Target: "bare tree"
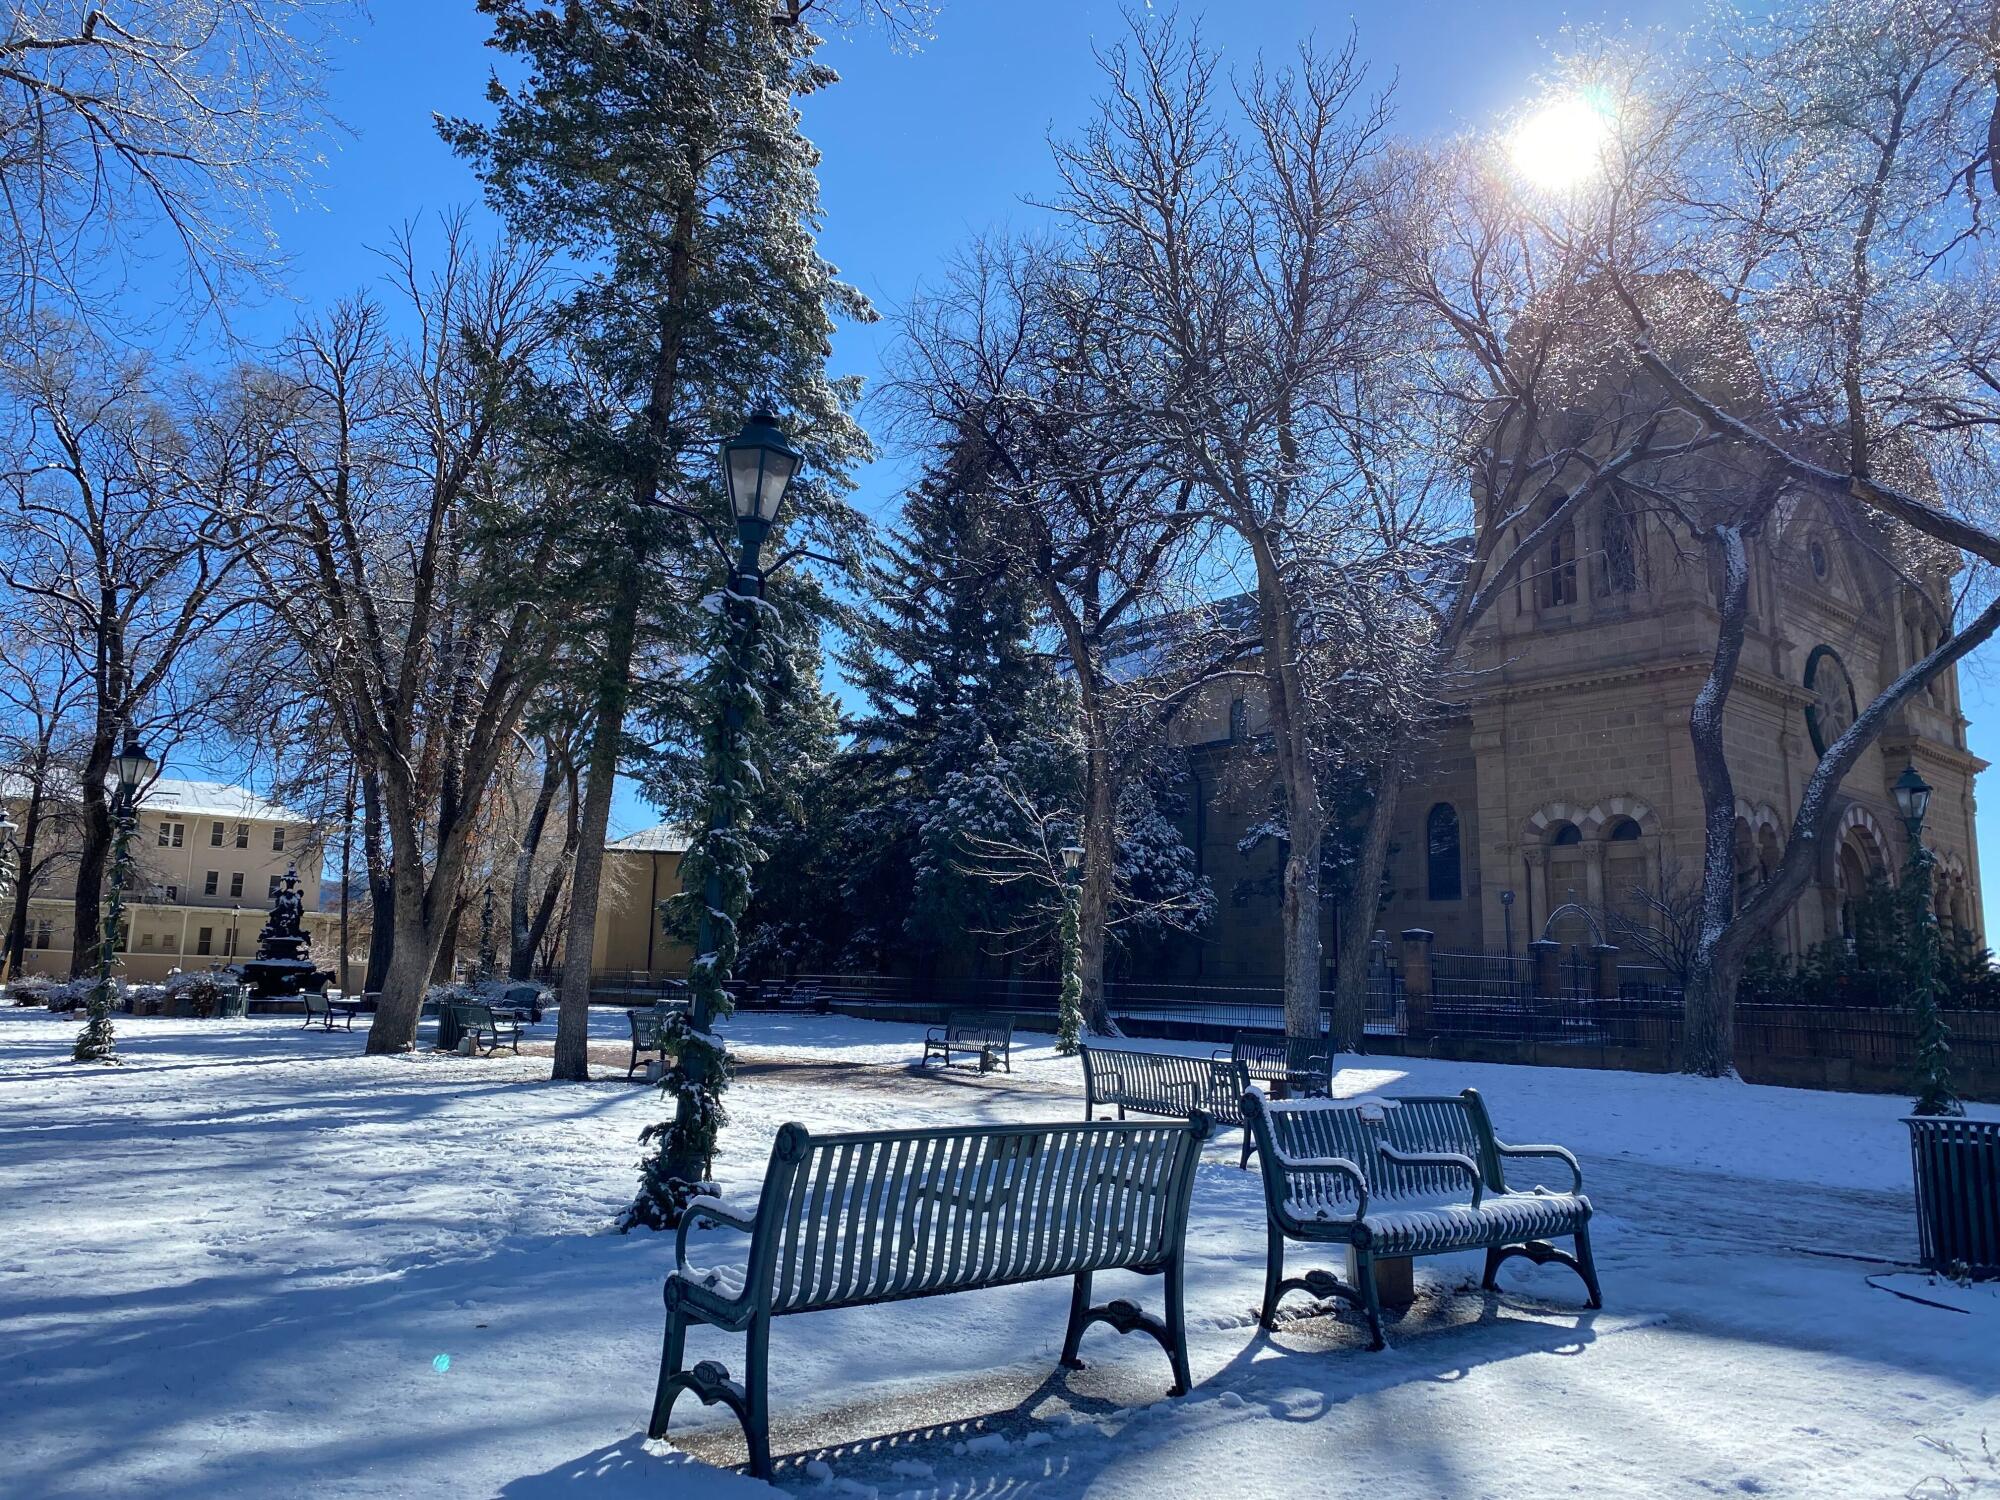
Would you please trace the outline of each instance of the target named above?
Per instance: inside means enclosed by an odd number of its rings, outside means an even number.
[[[313,140],[321,132],[327,47],[338,17],[355,9],[351,0],[132,0],[116,5],[50,0],[10,0],[0,21],[0,257],[8,270],[10,312],[26,320],[51,296],[75,312],[104,313],[119,269],[150,246],[170,249],[190,303],[211,311],[245,278],[260,278],[273,259],[272,207],[296,202],[318,157]]]
[[[895,384],[904,418],[956,456],[970,483],[984,485],[999,503],[1000,537],[1013,570],[1033,586],[1074,686],[1083,762],[1078,940],[1082,1016],[1092,1032],[1115,1032],[1104,1002],[1104,968],[1117,885],[1121,816],[1136,760],[1156,738],[1165,719],[1201,686],[1198,674],[1171,685],[1152,661],[1135,672],[1128,660],[1145,619],[1160,615],[1203,515],[1193,503],[1195,487],[1147,435],[1121,423],[1122,397],[1146,351],[1120,324],[1086,254],[1067,267],[1058,246],[978,245],[938,294],[917,304],[906,321],[907,369]],[[1000,864],[1025,869],[1034,863],[1017,850]],[[1190,891],[1187,906],[1182,918],[1203,910]]]
[[[371,819],[379,805],[395,930],[369,1050],[396,1051],[412,1045],[424,992],[457,911],[481,803],[561,635],[562,617],[522,581],[550,577],[557,561],[548,520],[562,496],[525,477],[519,425],[531,373],[554,334],[543,295],[545,258],[508,246],[484,256],[467,246],[461,222],[450,222],[439,268],[426,275],[406,237],[392,262],[398,291],[416,330],[407,341],[391,334],[383,307],[357,298],[298,329],[278,367],[251,376],[242,399],[270,410],[270,474],[217,518],[256,584],[257,601],[298,650],[311,689],[369,778],[363,789]]]
[[[1392,353],[1382,281],[1367,257],[1368,226],[1379,209],[1377,166],[1389,117],[1386,99],[1367,97],[1365,72],[1352,44],[1330,53],[1306,45],[1288,69],[1255,68],[1230,97],[1217,79],[1217,57],[1195,31],[1170,20],[1134,18],[1132,39],[1103,54],[1108,91],[1095,122],[1057,153],[1065,188],[1055,205],[1090,251],[1098,284],[1115,292],[1121,327],[1149,341],[1148,377],[1125,392],[1125,423],[1151,434],[1195,490],[1197,509],[1226,535],[1211,561],[1239,575],[1255,605],[1259,677],[1284,806],[1283,961],[1288,1031],[1320,1033],[1322,851],[1330,823],[1324,777],[1339,716],[1326,691],[1339,677],[1336,643],[1318,629],[1313,593],[1354,556],[1352,541],[1375,500],[1357,445],[1376,365]],[[1223,122],[1232,103],[1244,122],[1239,132]]]
[[[30,902],[37,891],[46,888],[60,866],[73,857],[78,842],[76,780],[80,738],[86,729],[91,680],[80,661],[61,644],[41,638],[32,620],[17,623],[0,642],[0,700],[5,716],[0,721],[0,803],[20,809],[15,888],[4,939],[5,971],[18,974],[28,945]]]
[[[66,672],[88,678],[90,720],[76,770],[83,831],[76,866],[72,973],[84,974],[96,966],[99,901],[113,834],[106,784],[118,739],[127,732],[149,739],[156,754],[200,723],[211,705],[198,680],[198,661],[239,607],[223,593],[231,564],[206,527],[209,507],[236,486],[247,439],[241,424],[207,424],[200,419],[201,389],[190,383],[166,392],[145,360],[106,356],[91,337],[72,328],[45,324],[18,358],[0,369],[0,395],[13,422],[16,467],[0,477],[12,509],[0,524],[0,573],[19,607],[36,620],[41,637],[68,654]]]

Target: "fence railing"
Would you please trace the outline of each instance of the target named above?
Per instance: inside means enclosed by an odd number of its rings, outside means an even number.
[[[1598,997],[1564,983],[1557,994],[1531,995],[1526,960],[1467,954],[1438,954],[1421,1036],[1424,1045],[1444,1049],[1461,1042],[1498,1061],[1533,1054],[1542,1059],[1670,1069],[1679,1066],[1684,1028],[1683,996],[1663,970],[1621,965],[1618,998]],[[1888,1076],[1914,1067],[1917,1042],[1914,1018],[1905,1007],[1744,1003],[1737,1006],[1735,1034],[1739,1065],[1757,1059],[1775,1064],[1837,1062]],[[1060,987],[1053,979],[941,980],[885,975],[823,974],[743,986],[739,998],[745,1006],[783,1004],[795,988],[840,1011],[927,1019],[951,1011],[999,1015],[1052,1028]],[[1286,1028],[1282,985],[1272,976],[1201,984],[1115,978],[1106,982],[1106,1007],[1122,1029],[1133,1035],[1226,1042],[1237,1031],[1281,1032]],[[1956,1071],[1969,1078],[2000,1079],[2000,1011],[1947,1010]],[[1409,1038],[1409,1000],[1397,964],[1377,958],[1368,977],[1366,1023],[1370,1036]],[[1321,994],[1321,1027],[1327,1029],[1335,997],[1330,989]]]

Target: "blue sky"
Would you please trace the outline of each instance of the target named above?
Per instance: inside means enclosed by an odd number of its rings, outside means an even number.
[[[918,53],[894,53],[869,29],[833,39],[822,56],[844,75],[841,84],[806,101],[806,129],[823,152],[824,253],[890,316],[966,240],[990,228],[1033,224],[1031,199],[1053,188],[1046,140],[1083,122],[1098,84],[1091,46],[1115,41],[1125,29],[1119,6],[1104,0],[945,0],[935,39]],[[309,305],[351,292],[379,274],[368,253],[399,223],[478,201],[478,183],[435,137],[432,114],[479,114],[490,57],[482,45],[487,30],[469,0],[376,0],[373,16],[339,49],[331,102],[348,133],[335,140],[314,206],[279,223],[293,297]],[[1458,0],[1344,7],[1300,0],[1221,0],[1183,8],[1234,64],[1289,50],[1309,32],[1335,42],[1353,25],[1382,82],[1394,80],[1403,129],[1424,134],[1484,125],[1533,94],[1550,45],[1571,25],[1675,26],[1694,13],[1694,0],[1632,0],[1616,5]],[[2000,746],[2000,693],[1976,664],[1963,685],[1974,751],[1991,758]],[[892,331],[886,323],[841,332],[834,359],[839,371],[875,376]],[[891,511],[907,470],[890,454],[862,474],[858,502],[873,515]],[[2000,806],[1981,812],[1982,867],[2000,871]],[[628,791],[614,810],[614,832],[654,822],[652,812]],[[274,304],[244,325],[249,333],[281,329],[290,309]],[[1988,896],[1988,930],[2000,930],[2000,892]]]

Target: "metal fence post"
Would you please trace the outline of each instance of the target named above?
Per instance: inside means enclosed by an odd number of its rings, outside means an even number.
[[[1411,928],[1401,932],[1401,962],[1406,1034],[1412,1041],[1427,1039],[1431,1029],[1431,1003],[1433,992],[1432,946],[1435,936],[1430,930]]]

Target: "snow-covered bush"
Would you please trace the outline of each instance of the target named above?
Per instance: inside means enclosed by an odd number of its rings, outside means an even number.
[[[171,975],[161,990],[165,996],[176,1001],[185,1001],[195,1017],[206,1019],[220,1015],[225,1001],[234,988],[234,979],[208,970],[191,970]]]
[[[42,1005],[53,1011],[73,1010],[86,1002],[96,982],[90,978],[59,980],[43,974],[21,975],[9,984],[8,993],[16,1005]]]

